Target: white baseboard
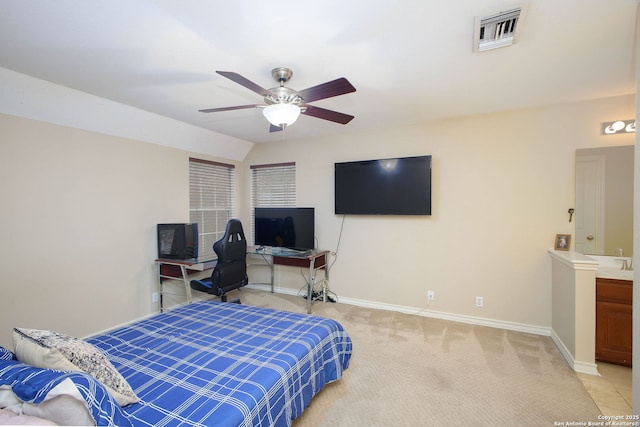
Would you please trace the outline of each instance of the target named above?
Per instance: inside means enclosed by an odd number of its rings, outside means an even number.
[[[599,371],[598,373],[597,365],[595,364],[588,363],[575,361],[573,365],[573,368],[575,372],[587,374],[596,376],[600,376]]]
[[[546,336],[549,336],[551,332],[550,328],[512,322],[500,321],[479,317],[442,312],[426,309],[415,309],[417,308],[391,304],[372,302],[363,300],[341,297],[340,302],[353,305],[377,309],[387,310],[427,317],[474,325],[484,326],[527,333]]]
[[[491,327],[545,336],[551,336],[551,328],[537,326],[512,322],[499,321],[478,317],[448,313],[425,309],[418,309],[411,307],[392,304],[382,303],[359,299],[340,297],[338,302],[346,304],[368,308],[392,311],[451,321],[468,324]],[[275,286],[274,292],[292,295],[298,295],[298,291],[288,288],[283,288]],[[246,287],[263,290],[269,290],[269,286],[251,284]]]
[[[600,375],[597,369],[597,364],[591,363],[576,361],[569,351],[564,343],[552,329],[551,337],[554,342],[569,365],[575,372],[587,374],[596,376],[600,376]]]

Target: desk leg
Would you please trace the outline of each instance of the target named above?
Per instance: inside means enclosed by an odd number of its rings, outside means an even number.
[[[313,297],[313,290],[315,286],[315,257],[310,259],[309,268],[309,279],[308,283],[307,302],[308,308],[307,310],[308,314],[311,314],[311,309]]]
[[[270,279],[271,293],[274,293],[274,262],[273,257],[270,264]]]
[[[157,263],[158,282],[159,286],[159,293],[160,313],[164,312],[163,290],[162,278],[161,269],[161,263]]]
[[[180,268],[185,288],[185,293],[188,305],[192,302],[192,297],[190,285],[188,277],[188,274],[184,265],[180,265]]]
[[[329,253],[326,253],[324,257],[324,269],[325,267],[323,286],[323,302],[327,302],[327,295],[329,276]]]
[[[262,254],[260,254],[268,267],[270,267],[270,285],[271,293],[275,293],[274,288],[274,260],[273,256]],[[257,264],[255,265],[257,266],[261,266],[263,265]],[[268,261],[270,257],[271,261]],[[265,283],[260,283],[263,284]]]

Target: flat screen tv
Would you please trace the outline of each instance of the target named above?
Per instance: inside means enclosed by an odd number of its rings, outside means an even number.
[[[431,155],[411,157],[335,163],[335,214],[382,215],[431,215]]]
[[[279,247],[305,251],[315,248],[315,212],[314,208],[276,208],[271,207],[267,208],[255,208],[255,225],[254,236],[255,244],[260,246]]]
[[[175,259],[184,260],[198,257],[198,230],[197,223],[175,223],[171,224],[157,224],[158,253],[158,258],[163,259]]]

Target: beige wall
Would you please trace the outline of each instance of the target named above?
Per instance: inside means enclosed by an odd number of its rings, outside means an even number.
[[[0,279],[2,294],[0,301],[0,345],[11,347],[10,332],[12,327],[48,328],[78,336],[84,336],[151,313],[158,305],[151,302],[151,294],[157,290],[154,260],[157,254],[155,226],[159,222],[188,222],[188,152],[156,145],[74,129],[7,115],[0,115],[0,195],[2,202],[0,228]]]
[[[600,136],[600,123],[620,117],[634,117],[634,96],[629,96],[582,103],[441,121],[395,129],[384,129],[363,133],[346,133],[338,137],[255,145],[244,162],[247,176],[249,165],[282,161],[296,161],[298,206],[315,206],[317,219],[316,233],[319,247],[336,251],[343,218],[333,214],[333,163],[343,161],[428,154],[433,155],[433,215],[429,217],[402,217],[346,216],[336,263],[331,272],[331,289],[341,297],[412,308],[418,311],[423,309],[548,328],[551,324],[550,260],[547,251],[552,246],[556,232],[574,234],[574,223],[569,223],[567,210],[574,205],[574,156],[576,148],[633,144],[633,135]],[[285,286],[296,290],[304,283],[300,275],[287,273]],[[435,292],[435,300],[427,305],[426,294],[429,289]],[[484,308],[475,307],[475,296],[484,297]]]
[[[247,221],[249,164],[293,161],[297,163],[298,205],[316,207],[318,246],[336,251],[343,218],[333,214],[333,163],[337,161],[424,154],[433,155],[433,215],[429,217],[346,217],[337,259],[332,271],[331,289],[341,297],[521,324],[551,327],[550,261],[547,252],[556,233],[575,233],[565,211],[574,204],[574,149],[608,144],[621,145],[632,143],[633,136],[599,136],[599,122],[634,115],[634,98],[629,96],[590,102],[468,118],[312,140],[256,145],[240,166],[238,207],[241,217]],[[0,345],[10,346],[10,329],[15,326],[54,329],[81,337],[151,313],[156,307],[150,300],[156,285],[154,258],[156,254],[155,223],[188,220],[188,152],[6,115],[0,115],[0,194],[3,200],[0,242],[2,297],[0,301]],[[302,284],[298,269],[287,269],[280,285],[297,290]],[[426,290],[434,290],[436,300],[426,305]],[[474,307],[475,295],[484,296],[484,308]]]

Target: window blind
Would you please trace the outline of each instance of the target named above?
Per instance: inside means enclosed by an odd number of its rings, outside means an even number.
[[[199,241],[198,257],[203,260],[214,256],[212,245],[222,237],[228,220],[234,217],[235,212],[234,201],[235,179],[235,169],[234,165],[225,164],[198,159],[189,158],[189,202],[190,222],[198,223]]]
[[[255,220],[255,207],[296,207],[296,195],[295,162],[291,163],[270,164],[262,165],[253,165],[250,167],[251,171],[251,235],[253,235]],[[245,229],[245,234],[249,231]]]

